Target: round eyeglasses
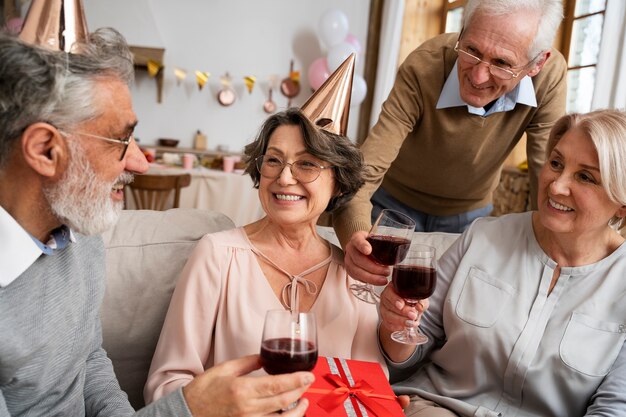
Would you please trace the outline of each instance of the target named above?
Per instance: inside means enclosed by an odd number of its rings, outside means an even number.
[[[534,60],[534,59],[525,65],[521,67],[521,71],[515,72],[510,69],[503,68],[485,61],[468,52],[461,48],[458,41],[457,41],[453,50],[458,53],[459,59],[466,63],[470,65],[476,65],[480,63],[486,64],[488,68],[491,75],[502,80],[509,80],[518,77],[526,67],[528,67]]]
[[[279,158],[275,156],[265,155],[261,155],[255,159],[257,169],[264,178],[275,179],[279,177],[287,165],[290,167],[291,173],[292,176],[301,183],[309,183],[315,181],[320,175],[323,169],[333,168],[333,166],[323,166],[309,160],[298,160],[291,163],[284,162]]]

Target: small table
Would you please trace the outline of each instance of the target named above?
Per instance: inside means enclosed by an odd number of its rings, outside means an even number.
[[[158,175],[167,175],[185,173],[189,173],[192,177],[190,186],[181,189],[180,208],[193,208],[213,210],[225,214],[238,226],[242,226],[260,219],[265,215],[258,197],[258,190],[253,187],[253,182],[249,176],[238,173],[227,173],[219,170],[209,169],[201,166],[190,169],[186,169],[159,164],[150,164],[147,174]],[[134,208],[133,200],[128,198],[128,208]]]

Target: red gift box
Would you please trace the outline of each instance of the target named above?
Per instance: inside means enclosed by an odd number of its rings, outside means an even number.
[[[338,416],[359,417],[388,417],[405,416],[380,364],[376,362],[369,362],[326,357],[319,357],[313,372],[316,376],[316,380],[303,396],[309,400],[309,405],[306,415],[310,417],[334,417]]]

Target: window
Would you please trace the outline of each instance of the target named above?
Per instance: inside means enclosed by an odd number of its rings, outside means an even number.
[[[567,112],[590,112],[596,79],[596,71],[606,7],[606,0],[570,0],[566,6],[563,30],[562,51],[568,62],[568,77]]]
[[[447,0],[444,5],[442,28],[443,28],[442,32],[448,33],[453,32],[460,32],[462,25],[462,17],[465,4],[467,0]]]

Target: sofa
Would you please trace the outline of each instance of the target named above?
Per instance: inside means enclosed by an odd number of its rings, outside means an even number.
[[[196,243],[204,234],[234,228],[234,223],[222,213],[196,209],[172,209],[165,211],[135,210],[124,210],[116,226],[103,235],[106,250],[107,286],[101,310],[103,338],[103,345],[113,364],[115,372],[122,388],[127,394],[132,405],[137,409],[143,407],[143,389],[151,361],[174,287],[179,273]],[[416,233],[412,240],[436,247],[439,257],[459,235],[446,233]],[[320,235],[337,244],[337,240],[332,228],[318,227]]]

